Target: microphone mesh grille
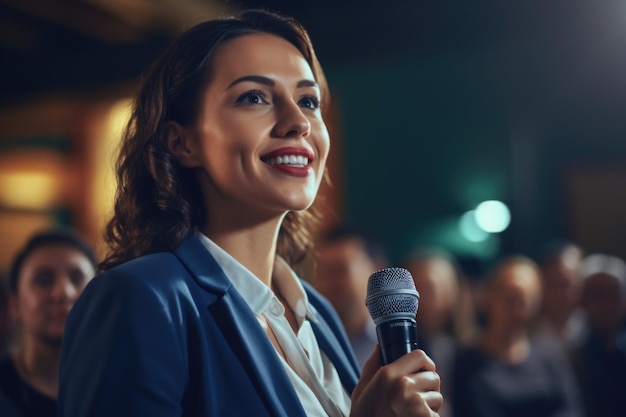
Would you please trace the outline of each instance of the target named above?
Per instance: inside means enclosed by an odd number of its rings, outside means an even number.
[[[388,316],[414,318],[417,312],[419,295],[416,290],[413,279],[409,271],[403,268],[387,268],[376,272],[369,277],[366,304],[370,314],[376,323],[383,321]]]

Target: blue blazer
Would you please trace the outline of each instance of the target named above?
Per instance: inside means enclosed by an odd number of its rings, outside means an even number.
[[[192,235],[174,252],[156,253],[130,261],[98,276],[91,281],[73,308],[67,321],[62,350],[59,400],[61,417],[87,417],[256,416],[305,416],[304,410],[276,352],[253,313],[213,258],[199,240]],[[321,349],[333,363],[346,390],[351,393],[358,379],[359,370],[341,324],[329,303],[303,281],[310,303],[318,313],[318,323],[311,323]]]

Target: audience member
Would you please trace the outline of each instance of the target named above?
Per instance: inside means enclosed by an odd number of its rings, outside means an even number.
[[[446,399],[450,386],[452,362],[458,345],[461,341],[468,341],[474,327],[474,319],[471,306],[473,302],[470,295],[462,284],[462,272],[451,254],[441,249],[435,248],[417,248],[409,253],[405,258],[404,265],[411,273],[415,282],[416,288],[420,294],[418,314],[416,319],[418,324],[420,346],[433,360],[437,367],[437,371],[441,377],[441,392]],[[451,415],[449,405],[445,401],[438,413],[443,417]]]
[[[580,290],[580,277],[578,271],[582,261],[583,253],[582,249],[574,243],[565,241],[549,243],[539,258],[539,264],[541,271],[543,293],[541,310],[536,326],[537,334],[553,338],[561,343],[567,348],[574,346],[582,339],[584,331],[584,316],[579,308]]]
[[[456,356],[452,381],[453,387],[451,394],[454,416],[459,417],[514,417],[581,416],[581,407],[578,403],[578,390],[571,368],[563,351],[554,343],[530,338],[529,327],[539,311],[541,292],[540,273],[536,263],[522,256],[512,256],[501,260],[487,278],[484,297],[485,329],[476,346],[460,349]]]
[[[94,274],[96,259],[90,246],[75,232],[67,229],[55,229],[41,232],[32,236],[14,259],[9,275],[10,303],[11,312],[19,326],[19,342],[14,352],[0,360],[0,415],[5,416],[13,415],[21,417],[48,417],[57,415],[57,399],[61,348],[66,318],[71,308],[87,283]]]
[[[572,360],[582,392],[582,398],[588,416],[616,417],[624,415],[626,408],[626,337],[623,326],[626,308],[626,265],[623,260],[614,256],[602,254],[594,254],[586,257],[583,262],[581,273],[583,279],[581,305],[586,317],[588,331],[584,343],[572,350]]]
[[[382,245],[366,232],[356,228],[345,226],[340,226],[329,231],[323,235],[317,247],[316,266],[316,272],[313,283],[317,290],[329,300],[338,313],[345,328],[359,364],[361,368],[370,355],[377,342],[376,329],[365,303],[369,275],[389,265],[386,253]]]

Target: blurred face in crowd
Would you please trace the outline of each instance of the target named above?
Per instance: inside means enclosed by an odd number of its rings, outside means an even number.
[[[619,281],[616,277],[603,273],[597,273],[586,278],[584,282],[581,304],[586,313],[589,324],[592,329],[604,334],[610,334],[616,332],[620,327],[625,314],[625,300],[623,290]]]
[[[486,310],[490,325],[511,330],[525,329],[535,317],[538,312],[541,296],[540,278],[536,269],[531,264],[512,262],[502,266],[496,271],[486,295]]]
[[[408,263],[407,268],[411,273],[415,282],[416,288],[420,294],[418,314],[417,318],[420,325],[423,329],[429,333],[434,333],[443,329],[450,317],[458,299],[459,291],[455,268],[447,260],[438,258],[418,260]]]
[[[65,244],[50,244],[35,249],[26,258],[19,273],[17,284],[17,293],[12,295],[12,312],[21,325],[24,337],[52,343],[60,343],[62,338],[66,319],[71,308],[78,297],[94,274],[94,266],[86,255],[71,245]]]
[[[361,241],[356,238],[350,238],[328,244],[318,250],[317,271],[315,279],[316,288],[333,304],[340,315],[349,314],[351,310],[364,306],[367,290],[367,283],[370,275],[381,268],[367,255]]]
[[[248,34],[228,41],[217,49],[212,60],[211,73],[197,122],[182,135],[187,138],[182,147],[175,141],[171,147],[185,166],[199,168],[199,178],[205,192],[205,202],[210,213],[254,213],[283,214],[287,211],[305,209],[313,202],[322,178],[329,147],[329,136],[320,110],[321,93],[308,62],[294,45],[277,36],[266,34]]]
[[[556,317],[564,316],[568,316],[578,303],[580,295],[580,278],[577,272],[582,260],[582,252],[577,247],[571,247],[566,250],[560,256],[545,263],[542,268],[544,309],[548,315]]]

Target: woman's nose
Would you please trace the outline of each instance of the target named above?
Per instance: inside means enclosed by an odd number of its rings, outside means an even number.
[[[311,127],[311,123],[302,110],[296,103],[289,101],[280,106],[278,112],[278,119],[274,130],[275,136],[282,138],[290,138],[305,137],[309,135]]]

